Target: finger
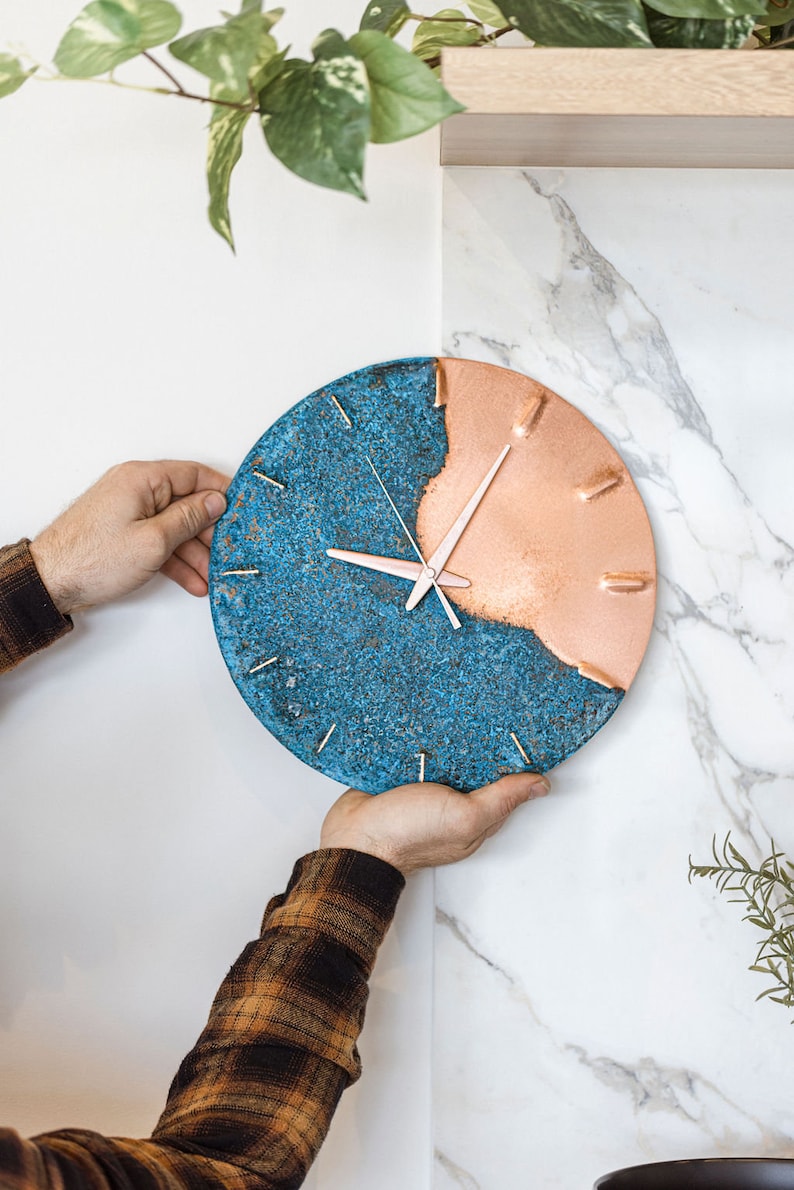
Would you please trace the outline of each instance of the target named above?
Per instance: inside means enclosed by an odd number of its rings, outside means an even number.
[[[225,493],[231,481],[230,477],[215,469],[198,462],[187,460],[162,460],[147,465],[150,470],[148,477],[158,510],[164,509],[172,500],[202,491],[215,490]]]
[[[174,552],[175,556],[179,558],[199,574],[206,583],[208,580],[208,575],[210,552],[207,546],[198,538],[194,537],[179,545]]]
[[[175,549],[212,525],[224,512],[226,505],[225,496],[216,490],[195,492],[173,502],[145,524],[148,526],[155,526],[161,535],[161,544],[163,552],[161,564],[165,562]]]
[[[546,777],[533,774],[515,774],[475,792],[477,795],[488,794],[488,801],[495,804],[485,806],[485,810],[500,815],[491,821],[479,835],[469,843],[465,853],[467,856],[478,850],[484,842],[500,831],[516,808],[526,801],[544,796],[550,791],[550,783]],[[478,797],[475,801],[481,814],[485,800]],[[509,782],[511,788],[495,789],[496,785],[502,786],[503,781]],[[522,778],[521,786],[515,781],[515,777]]]
[[[551,786],[547,778],[541,775],[529,773],[521,773],[508,775],[493,783],[472,792],[469,796],[470,802],[476,807],[478,817],[485,831],[491,827],[498,828],[517,807],[527,801],[547,794]]]
[[[205,596],[208,591],[208,585],[206,579],[191,566],[175,554],[165,562],[160,569],[161,573],[181,587],[190,594],[198,597]]]

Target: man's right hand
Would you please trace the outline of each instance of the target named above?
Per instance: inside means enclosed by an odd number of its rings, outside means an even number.
[[[374,855],[386,861],[406,875],[420,868],[454,863],[474,853],[486,839],[495,834],[519,805],[548,793],[551,785],[543,775],[524,773],[510,775],[469,794],[462,794],[440,784],[422,783],[404,785],[375,796],[353,789],[348,790],[332,806],[323,823],[320,846],[324,848],[346,848]]]

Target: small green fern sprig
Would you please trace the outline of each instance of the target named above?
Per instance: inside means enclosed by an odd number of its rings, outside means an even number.
[[[790,1009],[794,1007],[794,895],[794,867],[770,840],[771,854],[755,869],[731,843],[729,831],[719,853],[715,835],[712,841],[713,864],[695,865],[689,857],[689,882],[694,877],[713,879],[720,893],[737,895],[728,897],[730,901],[746,905],[747,910],[743,918],[763,932],[764,936],[758,945],[755,960],[748,970],[773,977],[774,983],[759,994],[757,1000],[767,998]]]

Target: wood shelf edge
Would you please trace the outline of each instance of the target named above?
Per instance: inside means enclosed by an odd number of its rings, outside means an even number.
[[[445,121],[441,134],[441,162],[445,165],[519,165],[758,168],[794,168],[794,54],[755,51],[568,49],[520,47],[507,49],[457,49],[443,52],[442,78],[449,90],[468,110]]]

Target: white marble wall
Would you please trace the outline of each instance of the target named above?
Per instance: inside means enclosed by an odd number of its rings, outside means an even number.
[[[524,370],[574,402],[612,439],[630,465],[649,509],[657,543],[660,580],[656,626],[643,668],[619,713],[587,747],[553,774],[553,796],[530,807],[469,864],[438,872],[434,1025],[435,1187],[504,1190],[527,1186],[586,1190],[603,1171],[639,1162],[708,1154],[794,1155],[794,1109],[791,1094],[794,1035],[786,1009],[754,998],[766,985],[748,970],[757,932],[705,882],[687,885],[688,854],[706,862],[713,836],[732,831],[751,859],[766,853],[770,832],[794,857],[794,477],[794,381],[791,361],[794,242],[783,226],[794,199],[794,174],[757,172],[449,170],[445,178],[444,351]]]

